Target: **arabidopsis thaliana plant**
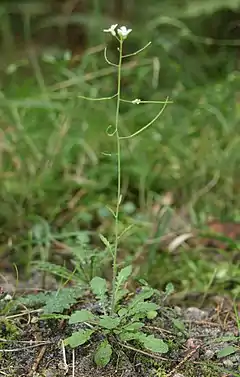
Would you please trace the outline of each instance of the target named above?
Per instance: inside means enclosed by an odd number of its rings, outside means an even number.
[[[126,39],[128,35],[132,30],[133,29],[127,29],[126,26],[121,26],[118,30],[117,28],[118,33],[121,38]]]
[[[115,30],[118,25],[119,24],[113,24],[115,25],[111,25],[109,29],[104,29],[103,31],[107,33],[110,33],[114,36],[116,36],[116,31]]]

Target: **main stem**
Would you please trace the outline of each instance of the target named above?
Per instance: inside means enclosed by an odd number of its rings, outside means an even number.
[[[118,75],[117,82],[117,103],[116,107],[115,126],[115,131],[117,147],[117,202],[115,216],[115,237],[113,253],[113,265],[112,288],[112,292],[111,311],[111,315],[113,315],[115,311],[116,297],[116,289],[117,265],[118,244],[119,236],[119,213],[121,198],[121,149],[119,133],[118,127],[119,125],[119,113],[120,109],[121,91],[121,74],[122,54],[123,40],[120,40],[119,51]]]

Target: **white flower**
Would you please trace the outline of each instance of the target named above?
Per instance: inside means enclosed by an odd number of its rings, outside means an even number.
[[[104,29],[103,31],[107,33],[110,33],[114,36],[116,36],[116,31],[115,30],[118,25],[119,24],[113,24],[115,25],[110,25],[112,26],[108,29]]]
[[[141,102],[141,100],[140,99],[136,99],[132,101],[132,104],[140,104]]]
[[[119,36],[123,38],[124,39],[126,39],[128,35],[132,30],[133,29],[127,29],[126,26],[122,26],[118,29],[117,29]]]

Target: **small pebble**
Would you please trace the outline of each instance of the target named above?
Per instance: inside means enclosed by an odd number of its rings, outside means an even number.
[[[56,371],[57,373],[56,369],[50,369],[52,370],[48,369],[45,374],[46,377],[55,377],[56,375]]]
[[[227,359],[223,361],[224,366],[227,368],[232,368],[234,364],[230,359]]]
[[[174,309],[177,315],[180,316],[182,315],[182,309],[180,307],[176,306],[175,305]]]
[[[194,307],[191,307],[187,309],[185,313],[185,318],[188,320],[197,321],[201,321],[206,319],[208,314],[206,312]]]
[[[209,350],[206,351],[204,357],[206,359],[210,360],[214,357],[215,353],[215,352],[209,349]]]

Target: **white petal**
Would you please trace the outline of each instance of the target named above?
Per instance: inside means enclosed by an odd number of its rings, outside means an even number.
[[[115,25],[111,25],[109,29],[104,29],[103,32],[111,33],[113,36],[116,36],[116,34],[115,30],[118,25],[119,24],[113,24]]]
[[[128,35],[132,30],[133,29],[127,29],[126,26],[123,26],[121,27],[117,30],[119,35],[123,37],[124,38],[126,38]]]

